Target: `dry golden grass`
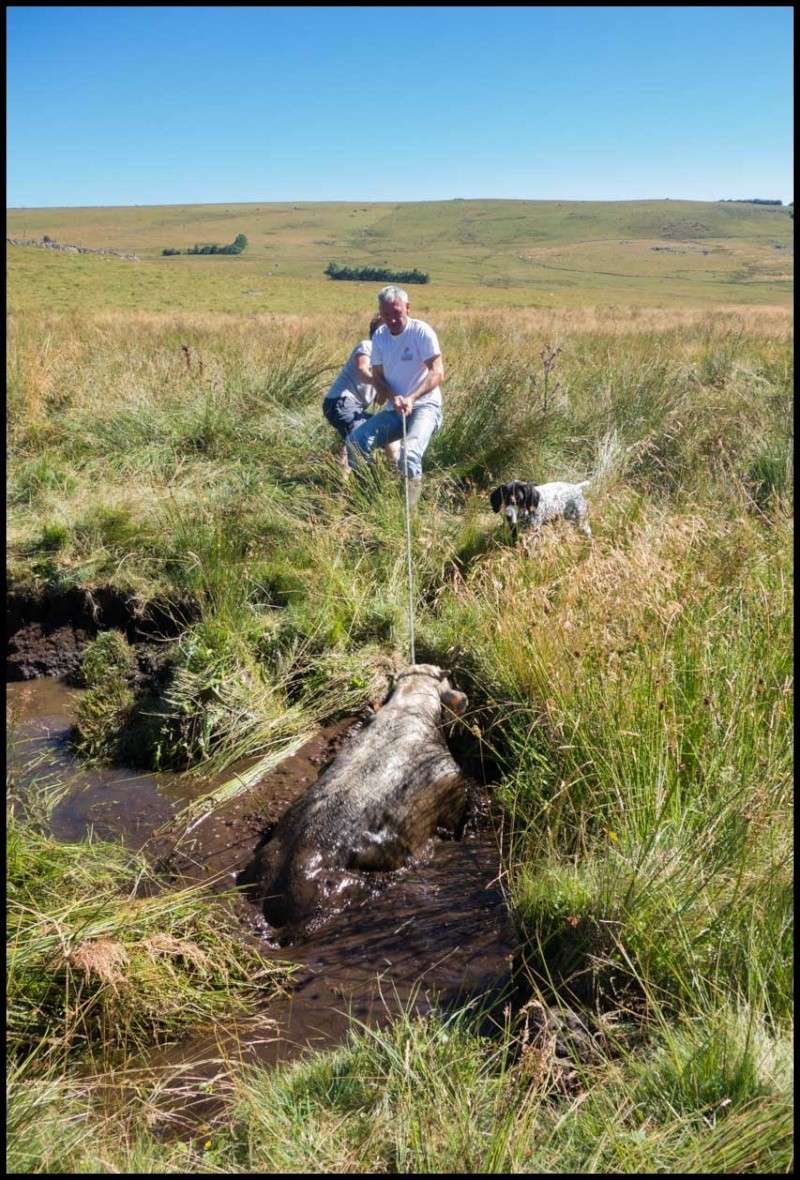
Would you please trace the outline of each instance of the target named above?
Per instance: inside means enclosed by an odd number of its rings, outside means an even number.
[[[113,939],[102,938],[87,940],[81,943],[66,956],[65,965],[82,972],[87,982],[93,975],[102,983],[114,986],[123,982],[125,978],[124,968],[129,960],[128,952],[123,944]]]
[[[706,325],[713,328],[735,328],[759,336],[780,337],[791,334],[793,326],[793,307],[729,304],[697,308],[633,307],[598,304],[574,308],[484,308],[446,309],[426,314],[435,317],[434,327],[472,326],[484,320],[499,328],[508,323],[530,332],[555,333],[600,332],[618,335],[645,332],[666,332]],[[233,312],[167,312],[118,310],[98,311],[87,314],[86,319],[99,327],[186,330],[197,332],[226,331],[248,338],[262,330],[301,333],[312,331],[325,335],[354,329],[356,333],[364,330],[373,311],[374,291],[364,292],[364,311],[296,314],[256,312],[247,315]],[[68,313],[40,312],[33,317],[41,324],[55,326],[74,319]],[[11,313],[8,325],[16,325],[21,317]],[[415,309],[412,291],[412,315],[424,315]]]

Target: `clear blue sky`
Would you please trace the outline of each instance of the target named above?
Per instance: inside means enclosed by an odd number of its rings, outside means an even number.
[[[8,9],[7,202],[10,206],[108,205],[305,200],[417,200],[490,197],[595,200],[658,198],[713,200],[725,197],[793,199],[792,126],[792,8],[788,7],[382,7],[12,7]]]

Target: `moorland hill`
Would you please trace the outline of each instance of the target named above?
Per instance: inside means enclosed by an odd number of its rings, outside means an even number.
[[[8,235],[15,238],[49,237],[90,247],[135,253],[145,264],[136,271],[108,259],[42,257],[34,246],[9,250],[11,307],[47,306],[57,310],[72,306],[298,311],[322,310],[330,296],[331,281],[322,273],[332,260],[341,265],[424,269],[432,279],[424,295],[425,307],[552,305],[609,302],[627,304],[790,303],[792,290],[793,222],[786,207],[734,202],[647,201],[597,202],[454,199],[450,201],[398,203],[266,203],[8,210]],[[241,256],[161,256],[164,249],[186,250],[199,244],[229,242],[245,233],[248,248]],[[344,311],[363,304],[363,291],[345,292],[338,283],[335,298]]]

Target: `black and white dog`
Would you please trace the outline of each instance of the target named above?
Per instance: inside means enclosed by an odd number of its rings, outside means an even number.
[[[589,485],[589,480],[578,483],[555,482],[539,485],[528,482],[513,480],[497,487],[490,494],[490,503],[494,513],[504,509],[504,518],[515,540],[519,530],[537,530],[543,523],[560,517],[570,521],[588,538],[592,535],[588,520],[588,509],[582,490]]]

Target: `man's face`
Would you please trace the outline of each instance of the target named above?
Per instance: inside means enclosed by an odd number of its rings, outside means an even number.
[[[382,319],[392,335],[400,334],[404,329],[408,320],[409,304],[399,299],[388,301],[381,301],[379,305],[379,311]]]

